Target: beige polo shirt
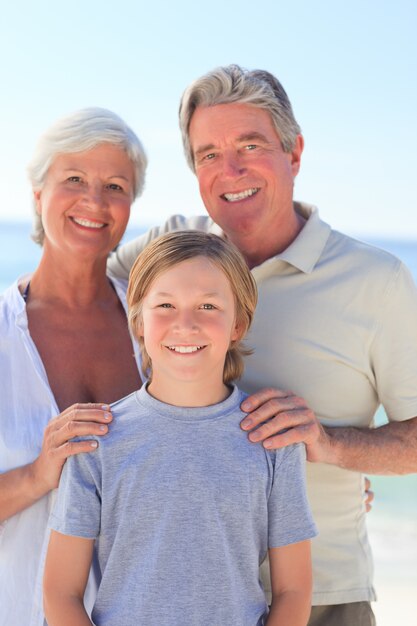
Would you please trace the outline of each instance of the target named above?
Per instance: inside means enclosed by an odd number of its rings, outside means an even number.
[[[391,421],[405,420],[417,416],[417,290],[410,274],[401,262],[390,254],[334,231],[320,219],[316,208],[296,202],[296,210],[309,219],[293,243],[281,254],[252,269],[259,289],[259,301],[253,325],[246,342],[255,352],[246,361],[246,370],[240,386],[248,392],[267,386],[291,390],[304,398],[324,425],[372,427],[374,414],[381,403]],[[366,515],[363,502],[363,478],[361,474],[328,465],[307,463],[308,495],[320,535],[313,540],[314,605],[374,600],[375,596],[372,585],[372,561],[365,523]],[[137,254],[150,239],[170,230],[191,228],[221,233],[208,217],[187,218],[175,215],[167,223],[119,249],[110,261],[110,271],[120,277],[125,277]]]

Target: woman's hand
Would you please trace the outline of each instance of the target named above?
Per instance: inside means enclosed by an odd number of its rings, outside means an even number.
[[[58,486],[63,466],[68,457],[83,452],[93,452],[97,447],[97,442],[92,440],[80,441],[72,441],[73,437],[98,436],[106,434],[112,418],[108,405],[98,404],[75,404],[68,408],[56,417],[50,420],[44,432],[41,452],[35,461],[25,466],[11,470],[0,475],[0,522],[6,519],[30,506],[51,490]]]
[[[88,403],[83,405],[79,403],[69,407],[56,417],[52,419],[45,428],[41,453],[33,463],[32,468],[35,481],[44,492],[58,487],[60,477],[65,460],[70,456],[84,452],[93,452],[98,446],[97,441],[89,439],[84,441],[72,441],[74,437],[95,436],[102,436],[108,432],[108,425],[112,419],[108,405]]]

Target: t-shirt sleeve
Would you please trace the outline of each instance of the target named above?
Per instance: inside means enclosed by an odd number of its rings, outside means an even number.
[[[271,452],[274,468],[272,485],[268,503],[269,548],[279,547],[309,539],[315,536],[317,532],[307,499],[305,479],[305,448],[303,444],[296,444]]]
[[[62,472],[57,496],[49,522],[49,526],[54,530],[66,535],[77,536],[92,539],[96,539],[100,531],[101,507],[101,484],[98,457],[100,453],[96,452],[82,453],[68,458]]]
[[[391,281],[387,286],[384,299],[381,303],[378,324],[371,348],[371,359],[376,381],[378,397],[384,408],[389,420],[399,421],[411,418],[417,415],[417,288],[409,271],[403,264],[399,263]]]

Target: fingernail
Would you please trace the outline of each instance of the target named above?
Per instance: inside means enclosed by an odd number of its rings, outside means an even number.
[[[242,422],[241,424],[242,428],[246,429],[251,427],[252,425],[252,420],[248,418],[245,418]]]
[[[108,427],[104,425],[100,425],[99,430],[101,431],[105,431],[109,430],[106,428]]]
[[[263,446],[268,449],[272,448],[272,442],[268,440],[267,440],[263,442]]]
[[[104,415],[104,419],[109,420],[111,417],[111,413],[105,413]]]
[[[257,442],[261,440],[261,435],[259,434],[255,431],[254,433],[250,433],[249,436],[250,441],[255,442]]]
[[[98,443],[96,441],[92,441],[91,440],[90,445],[92,448],[96,448],[98,447]]]
[[[107,411],[109,410],[109,406],[107,405],[102,405],[101,408],[102,410]]]
[[[251,403],[245,400],[242,404],[241,407],[241,409],[244,411],[248,411],[248,413],[251,409]]]

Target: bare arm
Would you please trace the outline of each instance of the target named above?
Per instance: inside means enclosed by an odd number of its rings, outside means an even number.
[[[298,442],[305,442],[308,461],[325,463],[351,470],[374,474],[404,474],[417,472],[417,417],[401,422],[391,423],[374,429],[346,427],[323,427],[313,412],[307,406],[304,400],[288,392],[282,392],[272,389],[265,389],[254,394],[242,404],[243,411],[255,411],[242,421],[242,429],[247,430],[256,429],[248,435],[253,442],[263,441],[263,445],[268,448],[280,448]]]
[[[70,456],[83,452],[90,452],[96,450],[97,442],[91,440],[74,442],[70,440],[76,436],[101,435],[108,433],[108,425],[112,419],[108,406],[99,404],[77,404],[71,406],[49,422],[44,433],[41,453],[36,460],[25,466],[11,470],[0,475],[0,522],[5,520],[31,505],[51,490],[58,486],[62,469],[66,459]]]
[[[272,602],[270,612],[265,626],[306,626],[310,615],[311,609],[312,579],[310,541],[307,540],[279,548],[273,548],[269,550],[272,596]]]
[[[44,611],[49,626],[93,626],[85,610],[83,600],[93,554],[94,540],[64,535],[58,532],[52,531],[46,559],[44,578]]]

